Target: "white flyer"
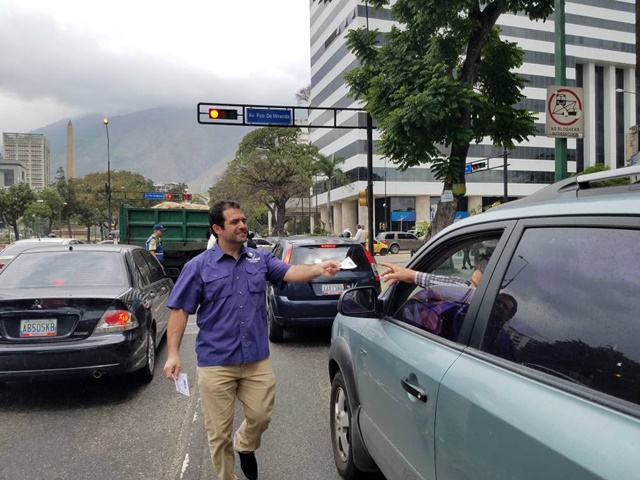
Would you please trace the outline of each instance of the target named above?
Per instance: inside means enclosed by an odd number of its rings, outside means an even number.
[[[344,270],[347,270],[356,268],[357,266],[350,257],[346,257],[345,259],[340,262],[340,268]]]
[[[187,374],[185,373],[180,373],[177,379],[174,380],[175,382],[177,392],[186,396],[190,396],[189,388],[187,378]]]

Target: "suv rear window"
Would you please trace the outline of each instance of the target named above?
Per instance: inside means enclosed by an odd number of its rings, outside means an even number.
[[[356,265],[355,271],[370,271],[372,267],[367,257],[363,247],[359,244],[342,244],[325,246],[319,245],[294,245],[291,258],[291,264],[309,264],[320,263],[326,260],[334,260],[341,261],[347,257],[350,257]]]
[[[25,288],[83,286],[125,286],[125,273],[119,252],[91,252],[87,251],[79,252],[57,251],[55,252],[26,252],[16,258],[3,269],[1,288]]]

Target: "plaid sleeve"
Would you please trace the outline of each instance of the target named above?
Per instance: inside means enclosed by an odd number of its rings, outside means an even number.
[[[425,288],[431,285],[453,285],[469,287],[471,284],[470,282],[456,277],[444,275],[437,275],[424,272],[416,272],[415,278],[414,282],[421,287]]]

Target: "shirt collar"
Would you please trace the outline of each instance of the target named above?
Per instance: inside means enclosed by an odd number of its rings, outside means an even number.
[[[232,257],[224,252],[219,246],[217,241],[211,249],[210,249],[213,255],[213,261],[217,263],[220,262],[223,257],[227,256]],[[244,255],[246,257],[247,251],[244,245],[240,249],[238,257],[238,262]]]

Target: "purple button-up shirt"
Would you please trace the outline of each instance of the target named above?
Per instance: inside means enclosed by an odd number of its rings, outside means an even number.
[[[277,259],[271,252],[242,247],[237,260],[225,253],[217,245],[197,256],[185,265],[169,297],[168,307],[182,309],[191,313],[197,312],[197,323],[200,329],[196,339],[197,362],[200,367],[233,365],[261,361],[269,356],[266,303],[265,299],[267,282],[278,283],[282,281],[290,266]]]

